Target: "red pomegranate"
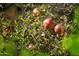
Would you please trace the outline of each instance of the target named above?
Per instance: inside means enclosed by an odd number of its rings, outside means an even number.
[[[45,27],[47,29],[52,27],[53,23],[53,22],[52,18],[48,17],[50,18],[46,18],[43,22],[44,29]]]
[[[61,24],[57,24],[54,29],[55,33],[59,34],[63,33],[64,29],[64,26]]]

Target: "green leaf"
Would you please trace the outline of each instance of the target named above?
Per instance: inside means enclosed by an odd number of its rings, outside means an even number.
[[[75,15],[74,20],[75,23],[79,23],[79,6],[77,6],[74,11],[75,11]]]
[[[19,55],[22,56],[32,56],[33,55],[31,51],[25,48],[22,48]]]
[[[72,34],[68,37],[64,37],[64,39],[62,41],[62,45],[65,50],[69,50],[70,54],[73,55],[79,55],[79,32],[74,33],[76,34]]]
[[[48,56],[48,53],[46,52],[37,51],[35,54],[35,56]]]
[[[7,54],[11,56],[16,55],[15,43],[12,41],[8,41],[7,43],[6,50]]]
[[[72,45],[72,41],[71,38],[65,37],[64,38],[62,41],[63,45],[62,43],[63,49],[70,49],[68,48]]]
[[[3,39],[2,35],[0,35],[0,52],[3,47],[3,43],[4,37]]]
[[[0,35],[0,55],[2,55],[2,51],[4,47],[4,41],[3,43],[4,37],[3,39],[2,35]]]

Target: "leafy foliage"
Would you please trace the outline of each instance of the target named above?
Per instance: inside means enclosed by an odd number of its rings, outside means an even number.
[[[77,6],[75,10],[75,12],[74,23],[77,25],[73,25],[72,29],[71,30],[72,32],[68,35],[70,36],[65,36],[62,41],[63,45],[62,43],[63,49],[65,49],[69,51],[71,55],[79,55],[79,26],[78,28],[79,24],[78,26],[79,20],[79,12],[78,14],[79,10],[79,7]]]
[[[24,56],[36,56],[41,55],[39,56],[55,55],[69,55],[69,53],[65,50],[61,48],[61,39],[62,41],[62,43],[63,47],[71,52],[71,55],[78,55],[76,52],[77,52],[79,52],[79,50],[77,46],[78,46],[78,39],[79,41],[78,37],[79,33],[78,34],[78,29],[76,29],[74,23],[77,24],[78,20],[78,13],[77,15],[78,10],[76,7],[75,12],[76,10],[75,15],[76,13],[75,18],[76,20],[77,18],[77,21],[73,20],[73,16],[74,12],[73,14],[74,9],[73,9],[75,5],[73,4],[12,4],[12,6],[9,10],[9,8],[5,10],[2,9],[1,13],[0,14],[1,15],[0,20],[0,55],[13,56],[11,55],[15,56],[16,55],[21,56],[19,55]],[[67,34],[67,35],[70,34],[69,36],[64,36],[66,34],[64,33],[63,33],[59,36],[54,32],[54,28],[50,29],[45,29],[43,26],[43,22],[47,17],[51,17],[55,22],[54,26],[59,23],[63,24],[64,27],[65,25],[65,30]],[[32,13],[33,9],[37,7],[38,8],[40,13],[39,12],[39,16],[33,16]],[[4,6],[3,5],[4,9],[7,7],[7,4],[6,7]],[[64,38],[63,40],[62,40],[63,36]],[[76,50],[76,51],[75,53],[75,48]],[[10,27],[11,29],[8,28]],[[76,41],[75,39],[76,37]],[[6,30],[7,29],[9,30]]]
[[[79,7],[77,6],[76,5],[75,10],[74,21],[75,22],[79,23]]]
[[[2,49],[3,45],[3,38],[0,34],[0,51]]]

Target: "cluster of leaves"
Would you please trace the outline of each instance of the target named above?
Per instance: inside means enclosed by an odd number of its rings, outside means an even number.
[[[78,5],[76,5],[74,11],[75,13],[74,14],[73,23],[71,27],[70,25],[71,33],[68,35],[63,37],[65,38],[62,40],[63,45],[62,43],[63,49],[64,49],[68,50],[70,53],[70,55],[77,55],[75,56],[79,55],[79,46],[78,48],[79,40],[79,15],[78,11],[79,13],[79,9]]]
[[[55,33],[54,33],[52,29],[51,31],[49,30],[44,29],[42,24],[45,18],[50,17],[54,18],[52,19],[54,20],[58,23],[62,23],[65,27],[66,31],[65,31],[67,35],[71,33],[69,32],[71,32],[69,27],[72,26],[73,20],[73,13],[74,5],[77,5],[75,4],[17,4],[15,5],[20,5],[22,10],[20,11],[22,11],[20,15],[20,13],[14,18],[10,19],[6,19],[6,18],[2,16],[0,20],[0,34],[1,32],[0,37],[0,55],[15,55],[30,56],[31,54],[31,56],[35,55],[33,56],[39,55],[43,56],[48,55],[69,55],[69,54],[66,50],[62,49],[61,44],[61,39],[63,39],[63,37],[57,38]],[[10,26],[12,30],[11,31],[9,34],[4,37],[3,34],[4,30],[5,32],[4,28],[8,26]],[[36,17],[32,15],[32,12],[34,8],[36,8],[37,7],[40,11],[40,15]],[[67,44],[65,41],[63,45],[66,44]],[[69,45],[70,47],[70,42]],[[68,40],[70,40],[69,38]]]

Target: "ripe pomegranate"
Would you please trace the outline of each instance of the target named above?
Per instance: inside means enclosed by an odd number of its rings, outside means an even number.
[[[56,34],[60,34],[64,32],[64,26],[61,24],[57,24],[54,29],[54,30]]]
[[[32,13],[34,17],[35,16],[37,16],[41,13],[40,12],[38,8],[34,8]]]
[[[46,18],[43,22],[44,29],[45,27],[47,29],[52,27],[53,23],[53,22],[52,18],[48,17],[50,18]]]

